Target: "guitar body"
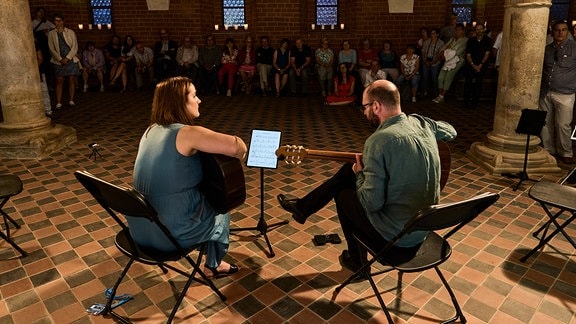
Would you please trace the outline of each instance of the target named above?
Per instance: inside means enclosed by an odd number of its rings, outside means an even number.
[[[203,178],[200,184],[200,189],[208,201],[218,213],[225,213],[243,204],[246,198],[246,191],[244,173],[240,160],[235,158],[222,155],[199,152],[203,170]]]
[[[355,153],[332,151],[308,150],[301,146],[291,145],[285,145],[276,150],[276,154],[279,160],[282,160],[289,164],[300,164],[305,158],[314,159],[322,159],[343,162],[355,163],[356,161]],[[450,149],[447,143],[443,141],[437,141],[440,159],[441,174],[440,183],[441,191],[447,182],[450,173],[451,163],[451,154]]]

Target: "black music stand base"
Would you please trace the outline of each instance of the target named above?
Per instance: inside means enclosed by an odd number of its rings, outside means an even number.
[[[230,230],[231,232],[244,231],[258,231],[260,235],[264,236],[266,243],[268,247],[269,251],[268,257],[270,258],[275,256],[274,252],[267,234],[269,230],[272,230],[280,226],[288,224],[290,222],[287,220],[271,224],[267,224],[265,219],[264,206],[264,168],[260,168],[260,183],[261,181],[260,190],[260,217],[258,222],[255,227],[238,228],[231,228]]]
[[[546,113],[545,111],[541,111],[529,109],[523,109],[516,131],[518,133],[527,135],[524,158],[523,170],[515,174],[509,173],[504,173],[501,175],[510,178],[517,178],[521,180],[514,186],[513,191],[517,190],[523,181],[528,181],[539,182],[539,180],[530,179],[526,171],[528,159],[530,138],[531,135],[538,136],[541,132],[545,122]]]

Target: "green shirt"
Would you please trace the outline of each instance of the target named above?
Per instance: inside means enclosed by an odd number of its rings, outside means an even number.
[[[357,195],[366,212],[368,218],[377,231],[388,241],[393,239],[402,229],[405,223],[421,209],[427,206],[438,203],[440,192],[440,161],[437,140],[451,140],[457,136],[456,131],[450,124],[414,114],[408,116],[404,112],[381,123],[377,129],[366,141],[363,153],[363,170],[356,175]],[[426,232],[415,232],[406,236],[396,244],[400,247],[411,247],[421,243],[426,236]]]

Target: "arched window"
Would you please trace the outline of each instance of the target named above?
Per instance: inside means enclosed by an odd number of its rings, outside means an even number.
[[[94,25],[107,25],[112,23],[111,14],[111,0],[90,0],[90,6]]]
[[[246,23],[245,18],[245,0],[223,0],[223,10],[224,24],[231,26],[236,25],[241,26]]]
[[[338,25],[338,0],[316,0],[316,25],[320,26],[324,25],[328,26],[333,25]]]

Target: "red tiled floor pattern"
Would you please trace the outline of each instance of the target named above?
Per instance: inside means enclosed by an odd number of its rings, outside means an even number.
[[[24,181],[24,191],[12,199],[3,209],[24,226],[12,232],[16,242],[30,254],[20,259],[8,244],[0,241],[0,323],[113,323],[108,317],[86,315],[84,309],[95,302],[104,302],[103,290],[113,284],[127,259],[113,246],[117,226],[73,177],[73,170],[86,170],[115,184],[130,184],[138,142],[148,123],[151,93],[120,93],[81,93],[77,99],[78,107],[57,112],[55,122],[76,127],[79,141],[43,160],[1,160],[0,174],[16,174]],[[543,220],[543,210],[527,196],[529,181],[513,192],[514,180],[488,173],[471,162],[465,154],[471,143],[482,140],[492,127],[493,108],[486,102],[477,110],[462,110],[453,98],[445,104],[436,105],[427,100],[403,105],[405,110],[448,121],[456,127],[460,136],[450,144],[453,159],[451,176],[443,192],[442,202],[457,201],[485,191],[499,192],[502,196],[498,202],[453,237],[453,257],[440,267],[449,281],[470,323],[568,323],[576,321],[576,266],[573,247],[560,236],[524,264],[518,259],[537,243],[531,234]],[[193,284],[176,316],[176,322],[207,323],[365,323],[385,323],[385,316],[367,282],[355,283],[344,289],[331,304],[334,288],[350,274],[338,264],[338,257],[346,243],[315,247],[310,239],[317,233],[341,233],[333,202],[303,225],[293,222],[273,229],[268,234],[276,256],[269,259],[265,240],[255,231],[233,232],[227,261],[236,263],[242,268],[236,276],[216,280],[217,285],[229,299],[223,304],[209,288]],[[372,130],[358,109],[347,107],[323,107],[319,98],[311,95],[306,98],[281,98],[242,96],[230,98],[211,96],[202,98],[200,124],[240,136],[248,142],[252,128],[283,130],[282,144],[300,144],[313,149],[360,151],[364,140]],[[452,316],[451,302],[435,273],[430,271],[420,274],[404,274],[401,297],[396,296],[397,274],[393,272],[376,279],[397,323],[430,323]],[[159,269],[139,264],[133,266],[120,288],[120,293],[132,293],[136,298],[117,309],[119,313],[130,317],[133,322],[163,323],[175,300],[174,292],[183,286],[183,277],[170,273],[164,276]],[[331,175],[340,165],[335,162],[312,160],[297,166],[280,165],[277,170],[265,170],[265,209],[268,223],[291,219],[279,206],[275,197],[279,192],[300,196]],[[260,214],[259,170],[244,168],[247,185],[247,202],[232,212],[233,228],[255,226]],[[102,158],[91,160],[87,143],[99,142]],[[569,169],[562,164],[563,174],[530,175],[539,179],[558,181]],[[567,231],[574,234],[575,229],[572,225]]]

